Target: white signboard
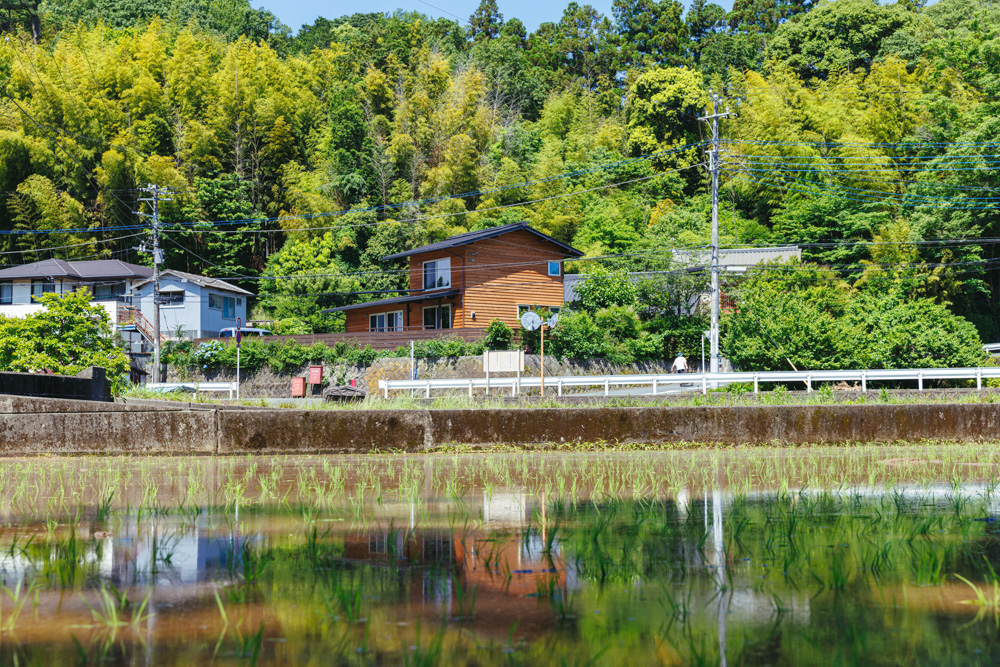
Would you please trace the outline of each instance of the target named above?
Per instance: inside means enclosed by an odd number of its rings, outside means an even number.
[[[488,373],[501,372],[513,372],[522,370],[524,367],[523,350],[515,351],[484,351],[483,355],[484,363],[484,372]]]

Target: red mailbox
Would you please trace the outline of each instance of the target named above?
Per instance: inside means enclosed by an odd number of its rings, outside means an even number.
[[[292,377],[292,397],[305,397],[306,389],[306,377]]]
[[[323,366],[310,366],[309,369],[308,383],[314,385],[318,385],[322,384],[323,372]]]

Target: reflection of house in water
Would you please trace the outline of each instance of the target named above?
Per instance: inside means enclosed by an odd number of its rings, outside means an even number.
[[[535,497],[520,493],[494,493],[483,497],[481,510],[482,526],[477,530],[374,530],[350,534],[345,537],[345,556],[349,561],[387,564],[393,561],[399,566],[410,567],[414,584],[410,596],[412,602],[444,608],[449,615],[454,613],[459,587],[464,591],[476,590],[477,608],[491,607],[491,615],[507,630],[514,619],[530,619],[537,616],[534,623],[548,625],[553,617],[548,601],[538,597],[540,591],[550,593],[554,590],[564,594],[579,587],[574,564],[566,564],[559,536],[549,535],[545,522],[536,521],[544,516],[544,505]]]

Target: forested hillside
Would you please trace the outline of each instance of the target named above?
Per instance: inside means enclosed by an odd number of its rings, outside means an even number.
[[[732,11],[698,0],[689,8],[671,0],[616,0],[610,18],[573,1],[557,23],[544,23],[532,34],[488,0],[464,23],[409,13],[363,14],[319,20],[294,32],[243,0],[48,0],[8,14],[0,50],[2,125],[0,129],[0,264],[18,264],[46,257],[145,259],[135,252],[148,221],[135,214],[140,183],[175,187],[174,200],[163,205],[168,266],[234,280],[261,294],[259,311],[295,330],[330,330],[338,322],[318,314],[319,307],[354,302],[403,286],[402,276],[379,262],[385,254],[468,230],[522,220],[605,261],[577,262],[576,271],[667,267],[670,248],[706,245],[710,229],[705,162],[707,88],[719,90],[738,117],[725,121],[721,226],[724,245],[801,244],[812,267],[783,267],[749,280],[747,295],[800,294],[826,316],[868,310],[860,296],[943,306],[975,323],[983,338],[1000,339],[996,325],[1000,107],[1000,5],[982,0],[942,0],[929,8],[910,1],[883,6],[870,1],[737,0]],[[783,364],[774,350],[770,361],[747,357],[744,364]],[[728,331],[754,328],[736,314]],[[781,273],[782,290],[760,287]]]

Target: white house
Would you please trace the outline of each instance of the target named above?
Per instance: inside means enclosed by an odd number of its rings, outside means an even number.
[[[0,269],[0,316],[23,317],[42,309],[37,297],[50,292],[61,294],[88,287],[92,294],[92,303],[103,306],[107,311],[117,331],[133,345],[133,352],[140,352],[144,344],[152,341],[153,298],[152,269],[117,260],[71,261],[48,259],[37,262]],[[221,329],[235,326],[237,316],[246,322],[247,299],[252,293],[221,280],[172,270],[163,270],[160,275],[160,324],[162,337],[209,337],[218,335]]]
[[[48,259],[32,263],[0,269],[0,315],[12,317],[23,317],[43,309],[37,298],[45,293],[63,294],[87,287],[92,295],[92,303],[102,305],[108,312],[113,323],[117,321],[117,305],[135,284],[152,276],[153,269],[117,260],[75,261]]]

